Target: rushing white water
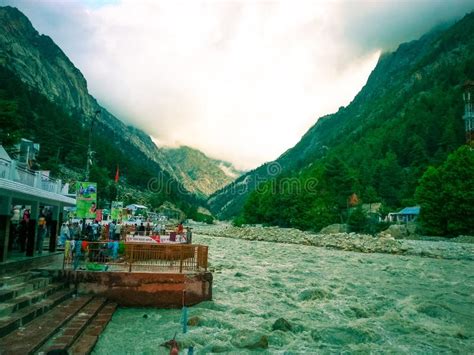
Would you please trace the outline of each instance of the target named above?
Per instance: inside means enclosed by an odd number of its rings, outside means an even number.
[[[194,346],[194,353],[226,352],[243,353],[265,352],[270,353],[326,353],[346,351],[351,352],[429,353],[452,352],[465,354],[474,352],[474,260],[451,260],[382,254],[365,254],[339,251],[307,246],[196,236],[195,242],[210,245],[210,266],[214,273],[213,301],[202,303],[189,309],[189,317],[198,317],[196,326],[189,326],[187,334],[182,334],[181,310],[137,309],[118,309],[94,349],[95,354],[124,353],[168,354],[168,350],[160,345],[177,334],[177,339],[182,347]],[[272,326],[278,318],[284,318],[291,324],[291,331],[272,330]]]

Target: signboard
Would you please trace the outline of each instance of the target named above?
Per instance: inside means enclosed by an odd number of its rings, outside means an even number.
[[[127,235],[126,238],[126,242],[133,243],[144,243],[153,244],[160,243],[160,237],[159,235],[149,236]]]
[[[116,220],[117,221],[122,220],[123,202],[117,201],[112,201],[111,208],[111,216],[112,220]]]
[[[77,182],[76,189],[76,218],[88,218],[95,219],[96,215],[97,203],[97,184],[94,182]]]
[[[185,235],[176,235],[175,238],[170,238],[170,235],[161,235],[163,236],[157,235],[146,236],[136,235],[126,235],[126,243],[137,243],[154,244],[158,243],[171,244],[181,244],[186,243],[186,239]]]

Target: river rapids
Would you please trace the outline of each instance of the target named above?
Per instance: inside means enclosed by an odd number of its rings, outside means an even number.
[[[194,237],[194,242],[209,245],[210,268],[214,275],[212,302],[205,302],[188,309],[188,317],[191,323],[186,334],[182,334],[181,310],[122,308],[117,311],[101,336],[94,350],[94,354],[169,354],[168,350],[160,345],[175,335],[184,355],[191,345],[195,354],[214,353],[258,353],[285,354],[345,352],[350,353],[474,353],[474,263],[472,259],[442,259],[414,256],[342,251],[310,246],[201,236]]]

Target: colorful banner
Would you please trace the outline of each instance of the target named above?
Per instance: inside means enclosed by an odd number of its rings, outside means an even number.
[[[93,182],[77,182],[76,189],[76,218],[89,218],[96,219],[97,199],[97,183]]]
[[[120,221],[122,220],[123,202],[117,201],[112,201],[111,208],[111,216],[112,220]]]

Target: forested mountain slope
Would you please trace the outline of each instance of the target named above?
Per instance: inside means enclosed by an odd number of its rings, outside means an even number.
[[[275,162],[264,165],[240,178],[230,185],[212,195],[208,202],[212,211],[222,218],[229,218],[240,213],[249,195],[261,181],[276,177],[272,172],[277,172],[280,180],[285,177],[312,177],[320,179],[319,186],[325,191],[331,190],[335,183],[328,175],[326,165],[332,166],[334,173],[346,174],[347,186],[341,190],[342,194],[356,193],[364,201],[383,201],[386,206],[395,207],[412,202],[417,182],[429,164],[440,164],[448,154],[464,142],[462,85],[466,80],[474,78],[474,14],[471,13],[447,29],[430,32],[418,40],[402,44],[395,52],[383,54],[364,87],[349,105],[340,109],[336,113],[322,117],[311,127],[298,144],[280,156]],[[296,225],[282,216],[260,218],[266,213],[264,208],[259,212],[257,208],[253,212],[257,220],[285,225]],[[274,194],[264,194],[268,208],[277,209],[283,202]],[[287,198],[291,201],[299,201],[308,194],[301,193]],[[328,197],[328,203],[335,199],[346,200],[348,196]],[[261,201],[254,196],[254,203]],[[252,210],[248,202],[248,213]],[[338,195],[336,187],[333,192]]]

